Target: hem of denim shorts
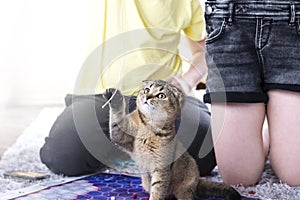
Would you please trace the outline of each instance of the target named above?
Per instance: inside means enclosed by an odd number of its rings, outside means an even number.
[[[259,92],[215,92],[211,93],[208,93],[204,95],[204,99],[203,99],[205,103],[226,103],[224,102],[233,103],[267,103],[268,101],[268,97],[265,93]]]
[[[269,83],[265,83],[264,86],[264,90],[267,91],[274,89],[278,89],[283,90],[295,92],[300,92],[300,85],[284,84],[277,84]]]

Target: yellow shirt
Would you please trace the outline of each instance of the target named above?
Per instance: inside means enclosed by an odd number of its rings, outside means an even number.
[[[180,55],[178,53],[178,46],[180,39],[182,30],[187,37],[195,41],[203,40],[206,37],[204,15],[203,10],[198,0],[95,0],[91,0],[90,20],[92,29],[91,32],[91,40],[89,54],[79,74],[75,88],[74,94],[94,94],[101,93],[107,88],[113,87],[121,90],[124,95],[136,95],[142,84],[143,80],[163,79],[171,75],[180,75],[182,72]]]

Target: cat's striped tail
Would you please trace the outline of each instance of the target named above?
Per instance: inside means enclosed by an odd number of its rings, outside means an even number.
[[[241,198],[240,194],[233,188],[230,186],[222,183],[212,182],[201,180],[199,180],[199,182],[197,186],[197,196],[201,196],[206,195],[204,196],[222,197],[227,199],[228,200],[240,200]]]

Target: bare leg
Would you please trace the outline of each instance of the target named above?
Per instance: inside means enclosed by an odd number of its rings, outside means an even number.
[[[288,184],[292,186],[300,186],[300,167],[300,134],[300,93],[284,91],[280,90],[272,90],[268,92],[269,98],[268,109],[267,107],[269,125],[270,139],[270,159],[272,167],[280,179]]]
[[[223,181],[229,184],[243,184],[244,186],[255,184],[259,179],[263,170],[265,159],[262,136],[262,128],[265,116],[265,107],[263,103],[249,104],[235,103],[223,104],[212,104],[212,129],[217,162]],[[224,108],[225,110],[225,116],[224,113]]]

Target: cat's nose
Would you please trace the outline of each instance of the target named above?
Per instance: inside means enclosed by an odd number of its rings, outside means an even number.
[[[146,102],[148,99],[152,99],[154,96],[150,94],[151,95],[147,95],[146,98]]]

